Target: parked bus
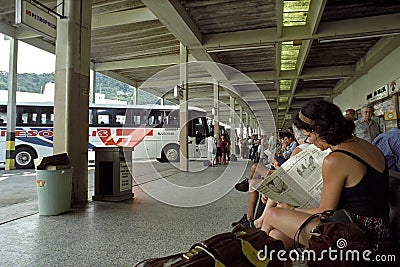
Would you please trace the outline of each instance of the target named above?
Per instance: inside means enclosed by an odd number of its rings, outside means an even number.
[[[133,159],[157,159],[161,161],[179,161],[179,106],[149,105],[128,106],[101,104],[91,104],[89,108],[89,164],[94,163],[93,147],[112,147],[121,146],[134,148]],[[54,119],[53,108],[53,103],[49,102],[37,103],[26,103],[17,103],[16,129],[15,136],[16,143],[15,152],[15,162],[16,168],[33,168],[35,158],[51,155],[53,151],[53,123]],[[199,108],[189,106],[188,115],[189,119],[188,126],[188,150],[190,159],[207,157],[207,146],[204,138],[210,135],[206,120],[206,112]],[[0,162],[5,162],[6,144],[7,103],[0,103]]]

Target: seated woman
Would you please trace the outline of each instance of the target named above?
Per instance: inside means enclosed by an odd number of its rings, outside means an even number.
[[[292,157],[301,152],[305,149],[311,144],[307,142],[308,138],[294,125],[292,125],[292,129],[294,133],[295,138],[298,144],[294,149],[291,154],[290,157]],[[266,205],[263,212],[261,216],[255,220],[254,220],[252,225],[257,228],[261,228],[264,220],[266,218],[266,212],[270,207],[274,207],[278,204],[274,200],[270,199],[263,195],[262,198],[263,203],[266,204]],[[272,163],[275,169],[279,169],[280,165],[284,163],[284,161],[278,162],[279,158],[280,157],[275,157]],[[249,193],[250,195],[250,190]]]
[[[267,220],[263,221],[262,229],[266,231],[270,236],[283,241],[286,249],[291,249],[293,244],[293,238],[300,225],[312,214],[329,210],[346,209],[355,222],[375,231],[378,237],[382,239],[390,237],[388,190],[388,171],[385,159],[381,152],[369,142],[353,136],[354,123],[345,119],[337,106],[324,100],[315,100],[306,104],[295,118],[294,123],[308,137],[308,141],[322,150],[330,148],[332,152],[324,159],[322,167],[323,187],[320,203],[318,207],[305,209],[291,207],[287,204],[281,204],[266,211]],[[311,231],[319,222],[318,218],[307,225],[300,235],[300,243],[307,246]]]

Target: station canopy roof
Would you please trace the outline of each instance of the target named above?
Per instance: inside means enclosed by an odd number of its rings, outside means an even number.
[[[220,84],[219,120],[227,123],[232,116],[229,110],[230,96],[234,97],[236,114],[240,115],[240,110],[249,114],[250,118],[255,118],[265,132],[271,132],[271,122],[278,128],[286,128],[290,126],[293,117],[309,99],[332,99],[399,46],[400,42],[400,1],[396,0],[286,0],[180,0],[92,0],[91,62],[96,71],[169,100],[176,102],[172,88],[179,83],[180,50],[182,46],[188,49],[189,97],[191,104],[205,109],[212,118],[214,84]],[[28,30],[15,25],[15,0],[0,0],[0,26],[1,32],[53,53],[55,42],[32,33]],[[60,1],[38,0],[42,4],[54,10]]]

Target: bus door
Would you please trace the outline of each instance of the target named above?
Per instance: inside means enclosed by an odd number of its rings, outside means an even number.
[[[189,135],[188,139],[189,151],[189,157],[194,158],[202,158],[207,157],[207,144],[206,140],[207,134],[207,125],[203,117],[198,117],[189,121]]]

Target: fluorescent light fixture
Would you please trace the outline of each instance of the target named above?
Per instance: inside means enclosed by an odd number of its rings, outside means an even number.
[[[226,52],[235,51],[248,50],[266,48],[272,48],[276,46],[272,44],[268,45],[250,46],[237,47],[233,47],[229,48],[230,47],[222,48],[214,48],[216,49],[210,48],[212,49],[207,49],[207,52],[210,53]]]
[[[374,38],[380,37],[389,36],[399,35],[400,33],[384,33],[382,34],[376,34],[361,36],[353,36],[337,38],[328,38],[319,39],[319,43],[325,43],[342,41],[357,40],[361,39]]]

